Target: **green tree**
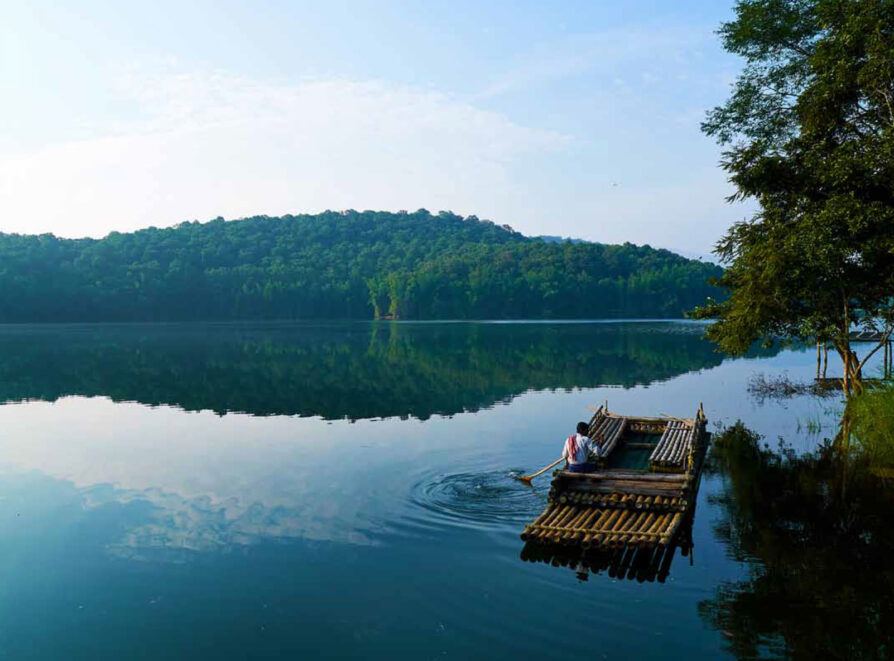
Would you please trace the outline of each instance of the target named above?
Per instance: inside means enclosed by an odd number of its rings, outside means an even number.
[[[706,281],[721,269],[647,246],[551,243],[482,221],[441,211],[436,217],[422,209],[414,214],[348,211],[274,218],[261,216],[235,221],[190,222],[166,229],[152,228],[128,234],[114,233],[101,240],[0,234],[0,321],[143,321],[240,319],[383,318],[467,318],[651,316],[677,317],[714,290]],[[633,289],[622,306],[604,298],[605,282],[648,282],[648,288]]]
[[[894,48],[894,2],[887,0],[741,0],[736,6],[736,18],[719,29],[726,50],[745,57],[746,65],[726,103],[710,112],[702,128],[725,147],[723,163],[738,191],[732,199],[755,199],[760,209],[751,219],[734,224],[714,251],[728,267],[718,282],[731,293],[724,303],[711,302],[696,311],[696,316],[716,318],[707,334],[724,350],[738,354],[758,338],[770,343],[779,338],[831,342],[843,361],[845,394],[860,391],[862,368],[881,343],[860,359],[851,348],[848,335],[855,328],[875,329],[887,337],[894,326]]]
[[[388,282],[384,278],[376,277],[372,277],[365,280],[369,292],[370,302],[373,308],[373,318],[377,320],[385,316],[385,312],[388,308],[387,304],[389,292]]]

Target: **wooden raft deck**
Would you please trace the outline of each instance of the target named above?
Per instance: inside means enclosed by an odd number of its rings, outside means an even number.
[[[562,492],[551,496],[550,503],[542,514],[524,529],[522,540],[569,545],[578,545],[582,548],[618,548],[626,545],[651,546],[668,543],[682,521],[690,505],[691,483],[686,477],[678,480],[648,480],[639,475],[623,477],[607,472],[588,474],[577,474],[560,471],[554,480],[553,488]]]
[[[676,534],[674,543],[668,545],[646,546],[624,546],[615,549],[585,550],[576,547],[533,543],[526,544],[521,553],[521,559],[527,562],[548,564],[557,567],[566,567],[574,571],[580,580],[587,580],[590,573],[597,574],[605,572],[611,578],[634,580],[641,582],[665,582],[669,574],[677,549],[692,562],[691,513]]]
[[[520,537],[527,542],[542,545],[558,545],[602,552],[626,548],[643,549],[643,560],[635,564],[641,569],[658,561],[652,552],[672,545],[681,526],[693,512],[707,437],[702,407],[693,419],[641,418],[615,416],[601,407],[591,421],[592,438],[599,438],[599,430],[610,430],[612,435],[605,434],[602,447],[605,453],[600,459],[601,469],[593,473],[577,473],[561,470],[555,472],[549,495],[549,503],[544,512],[525,528]],[[628,461],[644,463],[647,455],[647,467],[632,469],[619,464]],[[613,457],[626,451],[625,459],[613,463]]]

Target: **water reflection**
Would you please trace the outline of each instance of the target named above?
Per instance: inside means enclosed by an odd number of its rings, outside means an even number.
[[[484,649],[495,658],[591,656],[595,649],[624,658],[716,658],[728,636],[747,636],[751,623],[741,615],[749,603],[777,618],[758,631],[760,640],[774,636],[788,614],[760,604],[779,595],[767,581],[750,597],[741,562],[722,555],[740,534],[719,540],[707,526],[727,505],[705,501],[724,481],[732,498],[740,488],[748,504],[750,473],[717,466],[701,488],[693,534],[697,564],[678,547],[658,586],[632,557],[619,581],[625,563],[566,561],[573,569],[601,572],[583,586],[570,570],[520,562],[518,533],[546,504],[548,480],[530,489],[509,478],[510,470],[529,472],[553,459],[569,424],[606,397],[614,408],[687,415],[703,399],[712,418],[729,422],[745,415],[754,429],[795,439],[796,416],[814,415],[815,404],[800,400],[754,407],[745,388],[754,369],[809,379],[814,370],[810,353],[783,352],[769,361],[724,361],[699,339],[701,329],[683,324],[479,325],[474,324],[326,325],[236,325],[0,328],[0,393],[5,400],[37,399],[0,408],[0,650],[14,658],[173,658],[187,651],[206,658],[308,656],[339,658],[477,658]],[[853,583],[860,596],[890,624],[878,551],[859,550],[867,555],[866,577],[855,559],[844,576],[827,561],[832,581],[820,598],[833,599]],[[580,612],[610,623],[594,638],[556,635]],[[743,545],[742,557],[759,572],[759,540]],[[866,529],[883,536],[881,521]]]
[[[718,366],[722,358],[702,339],[700,326],[675,323],[491,324],[223,324],[0,327],[0,401],[54,400],[68,395],[107,396],[116,401],[133,401],[151,405],[170,404],[189,410],[358,419],[396,416],[426,419],[432,415],[480,410],[529,390],[566,389],[607,385],[629,387],[666,380],[682,373]]]
[[[722,583],[712,598],[698,605],[701,616],[724,634],[729,651],[742,658],[761,656],[790,656],[796,658],[824,658],[871,659],[886,658],[894,647],[894,565],[890,562],[894,544],[891,511],[894,494],[891,483],[878,479],[864,456],[847,452],[840,443],[827,442],[814,452],[798,455],[783,447],[774,450],[762,443],[759,437],[740,424],[715,437],[710,468],[723,478],[724,488],[714,500],[721,514],[714,531],[733,558],[748,564],[747,579]]]
[[[223,500],[207,495],[187,496],[157,488],[127,489],[108,483],[80,487],[73,482],[41,474],[4,471],[0,473],[0,492],[3,500],[15,500],[18,511],[47,500],[48,494],[63,501],[68,515],[76,514],[79,521],[102,521],[113,515],[117,522],[113,533],[102,540],[103,551],[114,557],[167,562],[181,562],[191,559],[198,553],[225,553],[275,540],[282,542],[301,540],[335,542],[357,546],[373,546],[378,543],[371,531],[364,530],[361,522],[344,513],[300,500],[292,503],[271,505],[258,500],[246,501],[234,496]]]
[[[257,501],[249,504],[236,501],[218,502],[206,496],[190,498],[157,490],[127,491],[117,490],[107,485],[102,499],[98,499],[87,493],[84,503],[86,508],[100,507],[113,503],[138,503],[144,507],[143,518],[131,521],[119,540],[111,540],[107,546],[108,551],[122,557],[157,560],[182,560],[195,553],[226,552],[272,540],[326,540],[365,546],[376,545],[376,540],[361,530],[348,527],[340,530],[324,519],[315,517],[304,507],[283,505],[271,507]]]

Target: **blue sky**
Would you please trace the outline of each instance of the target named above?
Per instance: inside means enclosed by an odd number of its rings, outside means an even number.
[[[0,33],[0,230],[81,236],[175,224],[184,220],[344,209],[447,209],[508,224],[527,234],[554,234],[602,241],[647,243],[693,255],[706,255],[727,226],[750,212],[723,199],[732,191],[718,165],[719,148],[697,128],[707,109],[723,101],[742,63],[722,51],[714,31],[732,8],[716,0],[669,2],[454,2],[302,2],[6,3]]]

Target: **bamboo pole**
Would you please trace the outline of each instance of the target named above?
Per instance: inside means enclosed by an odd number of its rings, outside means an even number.
[[[641,570],[641,567],[644,561],[645,554],[641,548],[638,546],[636,552],[631,562],[630,567],[627,573],[627,579],[631,580],[637,577]]]
[[[684,487],[680,485],[670,485],[658,483],[618,482],[611,483],[601,483],[581,484],[576,487],[577,490],[595,496],[594,502],[599,503],[605,502],[615,504],[619,502],[613,496],[617,490],[622,490],[632,495],[651,496],[665,496],[678,499],[684,495]],[[568,494],[560,496],[559,503],[565,505],[568,501]]]
[[[536,526],[545,520],[547,516],[551,513],[552,506],[545,509],[534,521],[526,526],[526,528]]]
[[[599,528],[593,527],[585,537],[583,546],[585,548],[589,548],[594,545],[598,545],[604,537],[604,533],[600,532],[600,531],[610,527],[621,514],[621,510],[610,510],[610,514],[608,518],[602,521]]]
[[[574,518],[567,526],[568,530],[562,537],[562,541],[571,541],[588,528],[588,521],[595,517],[599,511],[594,511],[583,507],[579,516]]]
[[[663,543],[669,543],[673,537],[682,519],[682,513],[675,513],[669,524],[667,526],[664,534],[662,538]]]
[[[590,482],[609,480],[613,480],[617,481],[628,480],[647,482],[685,482],[689,479],[683,473],[673,474],[659,474],[627,471],[621,470],[611,470],[607,471],[597,471],[589,473],[574,473],[564,472],[559,475],[568,480],[565,483],[569,485]]]
[[[541,523],[539,527],[543,527],[553,525],[562,519],[564,514],[566,511],[566,506],[562,505],[556,505],[555,510],[549,519]]]
[[[646,574],[649,581],[654,581],[658,572],[661,562],[665,552],[665,546],[657,545],[654,550],[646,571]]]
[[[639,526],[638,533],[634,540],[637,543],[643,543],[648,537],[641,536],[639,532],[648,532],[653,526],[656,516],[656,512],[647,511]]]
[[[613,556],[611,561],[609,565],[608,572],[609,577],[616,578],[618,573],[618,568],[626,555],[629,551],[629,549],[624,549],[619,551]]]
[[[657,575],[657,580],[662,583],[665,582],[669,572],[672,561],[676,551],[676,545],[672,546],[667,546]]]
[[[546,466],[540,470],[530,475],[516,476],[516,479],[523,482],[529,483],[535,478],[562,462],[565,456],[559,458],[550,464]]]
[[[570,519],[574,516],[576,509],[572,506],[566,505],[564,511],[555,523],[548,526],[540,526],[543,528],[549,530],[557,530],[565,527]]]
[[[637,521],[628,540],[629,543],[639,544],[647,539],[648,535],[645,534],[651,524],[652,518],[652,513],[648,512],[643,512]]]
[[[521,536],[522,540],[527,541],[536,538],[539,534],[540,528],[544,525],[549,523],[556,516],[560,506],[552,506],[546,510],[544,519],[531,524],[527,525]]]
[[[624,524],[617,529],[616,533],[619,537],[620,542],[625,543],[629,540],[630,534],[636,530],[639,524],[647,514],[643,512],[636,513],[635,512],[630,514]]]
[[[631,547],[627,553],[626,552],[617,570],[617,576],[620,578],[624,578],[635,554],[637,549],[635,547]]]
[[[645,531],[647,535],[653,535],[659,531],[661,526],[666,519],[667,514],[658,514],[655,515],[651,526]]]

